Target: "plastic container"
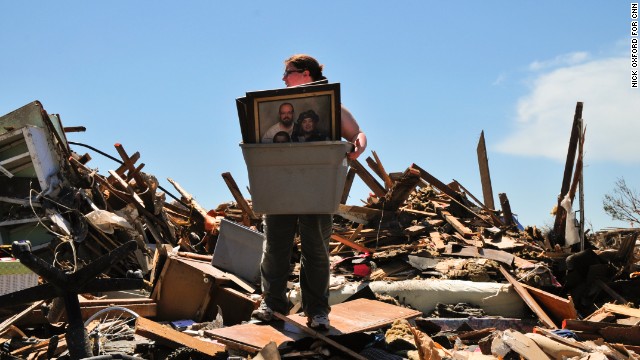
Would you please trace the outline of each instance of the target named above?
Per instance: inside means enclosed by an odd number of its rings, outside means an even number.
[[[212,258],[212,265],[220,269],[234,274],[251,283],[256,284],[260,282],[260,266],[264,243],[264,235],[258,232],[239,224],[223,219],[222,218],[219,230],[219,234]]]
[[[337,211],[343,191],[348,167],[346,155],[353,147],[352,143],[340,141],[319,141],[307,143],[247,144],[240,144],[248,171],[251,196],[254,211],[263,214],[329,214]]]

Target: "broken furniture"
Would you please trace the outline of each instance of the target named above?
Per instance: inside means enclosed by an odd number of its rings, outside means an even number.
[[[66,338],[70,355],[73,360],[93,356],[80,310],[78,294],[83,293],[128,289],[137,289],[143,287],[143,279],[134,278],[128,279],[101,279],[96,277],[103,272],[114,263],[123,258],[137,247],[135,241],[127,242],[110,253],[103,256],[91,263],[76,271],[68,273],[52,266],[33,254],[32,254],[29,241],[13,242],[12,247],[13,255],[29,268],[38,274],[48,282],[43,284],[1,296],[0,301],[4,306],[9,306],[28,303],[38,300],[60,297],[64,300],[67,317],[68,326]]]

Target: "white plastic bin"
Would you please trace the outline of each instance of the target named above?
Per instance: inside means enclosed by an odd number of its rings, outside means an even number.
[[[256,284],[260,282],[260,266],[264,243],[264,235],[258,232],[239,224],[223,219],[222,218],[219,230],[219,235],[215,247],[212,259],[212,265],[222,270],[230,272],[252,283]]]
[[[266,214],[328,214],[337,212],[345,183],[348,166],[346,155],[353,147],[352,143],[340,141],[319,141],[307,143],[247,144],[240,144],[248,171],[251,196],[254,212]]]

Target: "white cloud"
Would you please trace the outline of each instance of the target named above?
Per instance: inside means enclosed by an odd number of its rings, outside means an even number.
[[[506,79],[507,77],[504,73],[500,73],[502,74],[499,74],[497,78],[496,78],[492,84],[494,86],[502,84]]]
[[[544,61],[535,61],[529,65],[529,70],[536,71],[552,68],[560,66],[571,65],[575,65],[581,63],[585,61],[589,58],[589,54],[586,52],[572,52],[574,53],[563,54],[558,56],[553,59]]]
[[[585,155],[591,160],[608,161],[626,164],[640,163],[640,142],[637,138],[640,134],[640,89],[630,89],[630,73],[629,58],[619,57],[588,62],[583,64],[564,67],[539,75],[533,82],[531,92],[518,100],[515,129],[506,139],[497,145],[497,150],[501,152],[529,156],[541,156],[556,159],[561,161],[565,160],[576,103],[580,101],[584,103],[582,116],[587,127],[585,146]]]

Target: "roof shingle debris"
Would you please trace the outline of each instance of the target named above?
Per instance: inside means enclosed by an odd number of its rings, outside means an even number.
[[[275,323],[261,324],[249,317],[260,301],[260,285],[242,260],[259,258],[260,246],[247,246],[247,241],[260,241],[261,219],[241,192],[230,173],[221,174],[234,200],[207,211],[177,182],[169,178],[179,197],[162,188],[154,175],[144,173],[141,152],[128,153],[122,144],[114,144],[119,159],[83,144],[68,142],[64,133],[80,129],[63,127],[59,115],[48,114],[37,100],[0,118],[0,237],[3,257],[29,258],[19,274],[3,271],[9,260],[0,262],[0,290],[12,287],[0,297],[0,358],[5,359],[34,359],[79,358],[113,353],[144,358],[262,358],[454,359],[509,358],[639,359],[640,333],[638,238],[638,229],[613,229],[586,236],[584,250],[564,244],[557,230],[551,239],[535,226],[520,227],[505,194],[499,194],[501,210],[494,209],[483,132],[478,147],[484,204],[456,180],[446,184],[416,163],[401,172],[387,173],[377,153],[365,160],[372,173],[357,161],[352,161],[331,237],[332,268],[330,330],[322,334],[307,328],[300,313],[298,253],[291,259],[290,291],[291,311]],[[76,152],[83,147],[113,158],[115,168],[102,175],[90,165],[91,155]],[[372,190],[362,205],[346,205],[350,189],[356,175]],[[71,280],[97,270],[97,280],[112,280],[109,287],[90,286],[92,278],[77,284]],[[24,281],[26,272],[39,275],[41,292]],[[233,256],[233,246],[240,246],[243,255],[235,261],[221,261],[220,256]],[[218,241],[224,241],[229,253],[215,252]]]

